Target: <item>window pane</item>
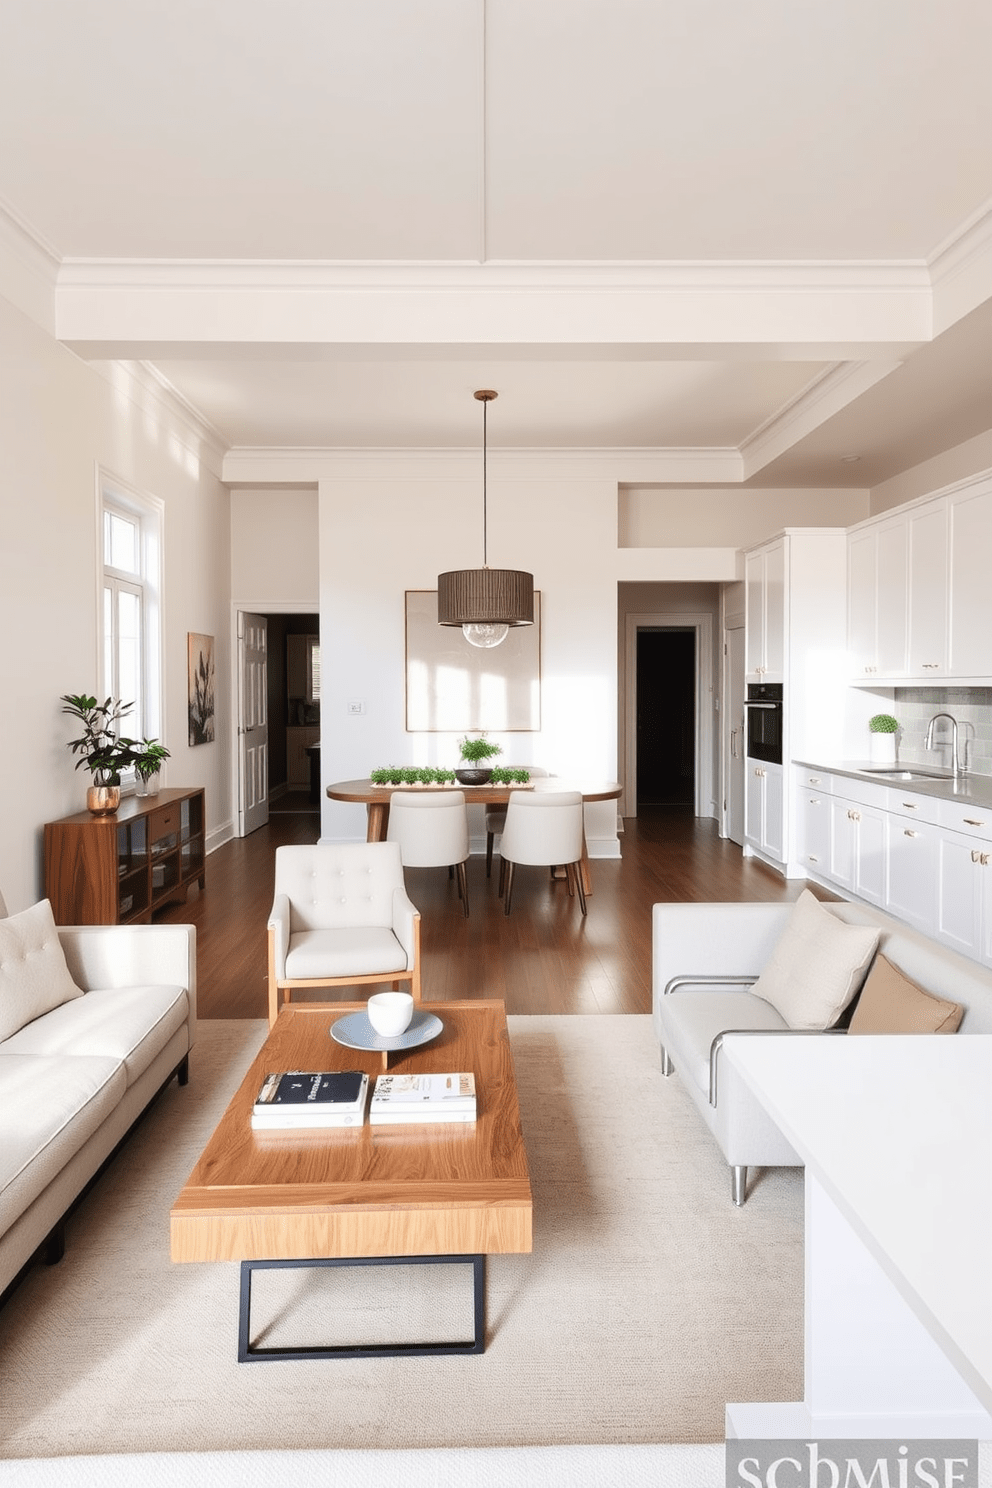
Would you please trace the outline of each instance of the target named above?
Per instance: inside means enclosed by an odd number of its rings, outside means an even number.
[[[118,695],[124,703],[134,701],[135,707],[125,718],[121,727],[124,734],[134,737],[140,733],[142,716],[141,681],[141,607],[139,595],[120,589],[118,596]]]
[[[109,694],[115,694],[116,683],[114,657],[114,615],[113,590],[105,585],[103,593],[104,668],[103,673],[104,687]]]
[[[138,544],[138,524],[114,512],[105,512],[105,563],[111,567],[130,573],[138,574],[140,570]]]

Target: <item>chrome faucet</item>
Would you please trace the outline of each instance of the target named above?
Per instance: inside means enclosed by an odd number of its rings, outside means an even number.
[[[952,730],[951,746],[952,750],[952,776],[955,781],[959,778],[959,773],[965,773],[959,768],[958,749],[958,722],[950,713],[940,712],[931,718],[928,724],[925,739],[925,748],[929,750],[934,748],[933,739],[935,724],[941,719],[946,719],[950,722]]]

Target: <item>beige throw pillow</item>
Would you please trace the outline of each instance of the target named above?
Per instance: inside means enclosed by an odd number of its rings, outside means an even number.
[[[923,1034],[956,1033],[965,1012],[962,1006],[928,992],[907,978],[883,956],[879,954],[865,983],[850,1022],[849,1034]]]
[[[878,942],[878,927],[850,925],[833,915],[806,889],[796,902],[786,928],[752,991],[774,1006],[790,1028],[816,1030],[832,1026],[861,987]]]
[[[46,899],[22,912],[0,920],[0,1040],[8,1038],[27,1023],[67,1001],[84,994],[72,980],[57,933],[50,901]]]

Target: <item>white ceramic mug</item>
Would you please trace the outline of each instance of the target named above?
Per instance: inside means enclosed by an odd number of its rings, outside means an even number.
[[[367,1008],[369,1020],[374,1030],[383,1037],[395,1037],[401,1035],[408,1027],[412,1019],[414,1008],[413,998],[410,994],[396,991],[388,991],[375,994],[369,998]]]

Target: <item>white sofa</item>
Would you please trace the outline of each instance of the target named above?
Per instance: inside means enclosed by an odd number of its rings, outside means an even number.
[[[64,1246],[64,1220],[72,1206],[152,1098],[174,1074],[185,1084],[196,1021],[195,927],[187,925],[148,925],[128,927],[90,926],[58,928],[57,935],[72,982],[83,992],[31,1019],[0,1040],[0,1293],[6,1289],[42,1246],[49,1261],[59,1260]],[[18,956],[0,942],[0,989],[9,1026],[12,978],[16,977]],[[0,897],[0,916],[6,933],[20,918],[9,918]]]
[[[656,904],[653,908],[653,1020],[661,1051],[662,1072],[668,1075],[674,1066],[731,1168],[733,1202],[745,1201],[748,1167],[800,1166],[800,1158],[720,1053],[729,1038],[761,1033],[793,1038],[836,1036],[840,1030],[811,1033],[790,1027],[773,1005],[748,990],[763,971],[795,908],[789,903],[712,903],[708,904]],[[931,941],[866,904],[840,901],[821,906],[846,924],[877,926],[880,932],[877,951],[916,985],[965,1009],[959,1032],[992,1034],[992,971]]]

